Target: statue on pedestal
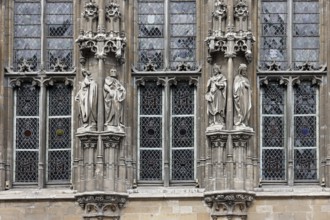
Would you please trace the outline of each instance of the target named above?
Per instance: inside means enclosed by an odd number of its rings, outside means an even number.
[[[250,116],[250,112],[252,104],[251,99],[251,94],[252,94],[250,82],[248,78],[247,77],[247,68],[246,64],[240,64],[239,68],[238,69],[238,73],[235,78],[234,81],[233,89],[234,107],[234,128],[237,130],[251,130],[253,129],[248,126],[248,121]]]
[[[80,83],[80,89],[77,94],[75,98],[76,102],[77,100],[79,104],[79,117],[82,123],[82,127],[78,128],[78,132],[91,131],[96,131],[97,113],[97,85],[93,78],[91,77],[91,73],[87,70],[86,69],[82,69],[82,75],[84,76],[84,80]]]
[[[122,84],[115,78],[116,76],[116,70],[111,68],[110,72],[110,76],[105,77],[104,92],[105,117],[105,130],[112,131],[123,131],[124,126],[122,122],[123,116],[123,102],[126,97],[126,91]]]
[[[224,128],[225,124],[225,114],[227,87],[227,80],[225,76],[221,73],[221,67],[216,64],[214,64],[213,69],[213,76],[208,80],[207,85],[207,92],[205,96],[205,98],[208,102],[207,109],[209,120],[209,127],[214,127],[214,129],[221,130]]]

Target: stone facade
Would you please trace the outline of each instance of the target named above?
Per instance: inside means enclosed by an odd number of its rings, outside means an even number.
[[[22,219],[47,220],[108,220],[226,220],[271,220],[330,219],[330,158],[329,131],[330,119],[327,113],[330,108],[327,71],[330,23],[327,17],[330,13],[330,1],[319,0],[319,67],[315,67],[310,60],[303,60],[303,65],[284,69],[278,62],[266,63],[267,69],[259,65],[264,60],[260,53],[263,27],[260,15],[263,7],[261,1],[245,0],[196,0],[196,68],[183,61],[173,69],[169,66],[159,69],[156,63],[149,60],[142,69],[137,67],[139,42],[138,11],[139,0],[84,0],[58,1],[72,4],[73,27],[72,32],[72,69],[58,59],[52,66],[43,60],[35,66],[25,59],[15,63],[15,0],[2,0],[0,4],[0,82],[0,220]],[[164,103],[174,105],[170,97],[171,89],[182,82],[187,82],[194,92],[195,110],[193,115],[196,124],[194,128],[194,176],[188,181],[173,181],[170,174],[171,154],[167,148],[161,148],[164,152],[161,181],[146,181],[139,179],[140,91],[149,81],[162,88]],[[316,90],[318,106],[316,128],[317,143],[316,174],[307,181],[295,181],[294,157],[292,152],[296,149],[292,142],[286,147],[290,150],[285,161],[286,177],[280,181],[267,181],[262,172],[262,94],[263,88],[276,83],[287,90],[287,103],[294,102],[294,88],[306,82]],[[59,84],[70,87],[72,108],[69,115],[64,116],[71,119],[70,178],[66,181],[52,183],[47,175],[49,142],[48,125],[48,90]],[[16,157],[16,138],[19,128],[15,121],[20,115],[16,114],[17,93],[27,83],[38,91],[39,114],[37,131],[39,148],[30,150],[38,155],[33,183],[17,182]],[[165,145],[170,145],[170,113],[161,115],[165,123],[163,135]],[[286,125],[291,123],[296,114],[288,111],[285,115]],[[290,128],[284,131],[290,140],[295,128]],[[41,14],[46,11],[46,0],[41,0]],[[65,131],[57,128],[56,134],[61,137]],[[39,36],[43,39],[48,37],[45,30]],[[164,50],[169,54],[170,46],[168,41]],[[293,1],[288,0],[289,9],[294,7]],[[25,136],[31,136],[30,130],[26,130]],[[41,57],[48,57],[44,50]],[[41,45],[46,48],[46,39]]]

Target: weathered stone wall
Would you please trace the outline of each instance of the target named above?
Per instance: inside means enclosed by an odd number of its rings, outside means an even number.
[[[330,220],[330,199],[325,197],[306,197],[264,198],[256,199],[248,211],[248,220]],[[122,212],[121,220],[210,220],[209,209],[202,200],[202,198],[181,199],[169,198],[160,198],[148,199],[144,198],[142,199],[133,199],[128,202]],[[56,200],[48,199],[42,200],[30,200],[0,201],[0,220],[82,220],[81,216],[83,212],[81,208],[72,200]]]

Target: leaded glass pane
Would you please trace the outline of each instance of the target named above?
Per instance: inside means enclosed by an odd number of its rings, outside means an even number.
[[[262,113],[265,114],[272,114],[270,115],[279,114],[283,114],[284,112],[284,87],[280,85],[277,83],[268,83],[270,84],[264,87],[263,86],[262,101]]]
[[[262,152],[262,179],[265,180],[284,180],[285,178],[286,171],[285,170],[285,160],[286,162],[284,149],[263,149]]]
[[[140,148],[162,148],[162,117],[140,117]]]
[[[287,65],[287,52],[286,45],[287,23],[287,2],[279,0],[273,1],[269,1],[263,0],[262,5],[262,12],[261,17],[262,29],[260,57],[260,62],[261,66],[265,67],[269,63],[275,60],[276,61],[281,64],[282,67]]]
[[[294,176],[295,180],[313,180],[317,179],[317,153],[316,149],[295,149],[294,154]]]
[[[161,115],[163,106],[162,105],[162,87],[158,86],[154,83],[146,83],[145,86],[140,87],[140,115]]]
[[[177,149],[172,151],[172,180],[193,180],[194,178],[194,150],[192,149],[182,150]]]
[[[317,103],[316,96],[316,87],[314,86],[309,82],[304,82],[300,84],[302,85],[297,85],[294,90],[294,114],[315,114],[316,112],[316,107]]]
[[[16,151],[15,166],[15,182],[37,182],[38,180],[38,152],[36,151]]]
[[[71,69],[73,61],[72,59],[73,43],[73,27],[72,2],[56,2],[51,3],[47,3],[46,8],[46,23],[47,31],[46,29],[47,41],[47,69],[60,71],[54,67],[59,64],[63,65],[67,68],[60,70],[61,71],[66,71]]]
[[[263,119],[262,124],[263,128],[262,145],[264,147],[280,147],[284,146],[284,118],[283,116],[275,117],[268,117],[264,116]]]
[[[275,181],[279,180],[283,180],[286,178],[285,161],[286,157],[284,148],[285,144],[285,119],[284,115],[285,111],[285,94],[284,87],[275,82],[270,81],[266,86],[262,87],[262,115],[261,119],[262,121],[261,136],[262,152],[261,150],[262,158],[262,180],[271,180]]]
[[[56,84],[54,85],[49,87],[49,114],[50,116],[71,115],[71,89],[70,87],[63,84]]]
[[[56,149],[71,148],[71,118],[50,118],[49,121],[49,132],[48,145],[49,149]]]
[[[294,0],[294,4],[293,25],[293,61],[295,62],[295,66],[302,66],[305,62],[309,62],[314,65],[318,65],[319,57],[319,2],[314,0],[313,1],[307,0]],[[303,50],[303,48],[309,48],[309,50]]]
[[[67,181],[70,179],[71,169],[71,151],[69,150],[62,150],[60,151],[49,151],[48,154],[48,181]]]
[[[39,91],[36,87],[29,84],[24,83],[17,89],[16,94],[16,116],[38,116],[39,114]]]
[[[157,69],[162,69],[164,64],[164,1],[157,1],[139,0],[138,13],[139,38],[138,59],[138,69],[143,69],[147,63],[151,62],[155,64]]]
[[[177,85],[172,87],[172,114],[175,115],[185,115],[194,114],[194,87],[189,85],[188,83],[178,83]]]
[[[18,65],[22,63],[26,60],[31,66],[32,71],[36,71],[40,65],[41,35],[41,7],[40,2],[15,2],[14,13],[14,24],[15,22],[14,31],[14,59],[13,64],[14,70],[18,70]]]
[[[160,150],[141,150],[140,153],[140,180],[150,180],[148,181],[157,180],[161,180],[162,178],[162,151]]]
[[[194,118],[192,117],[172,117],[172,126],[173,132],[172,143],[172,147],[174,148],[178,148],[193,147],[194,145]]]
[[[171,69],[174,69],[183,62],[185,62],[191,66],[191,68],[195,68],[195,64],[196,56],[195,58],[196,50],[196,5],[195,1],[190,1],[180,2],[172,0],[170,4],[170,33],[171,37],[170,42],[170,51],[171,49],[170,58],[170,63]]]
[[[38,149],[39,147],[39,119],[37,118],[16,118],[16,149]]]
[[[315,147],[317,139],[316,134],[316,117],[314,116],[296,116],[294,119],[294,131],[295,129],[294,136],[294,146],[297,147]]]

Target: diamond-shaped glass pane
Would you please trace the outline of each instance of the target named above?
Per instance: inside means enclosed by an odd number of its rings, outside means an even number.
[[[279,116],[281,117],[263,117],[262,125],[262,146],[265,147],[280,147],[284,146],[284,116]]]
[[[178,83],[177,85],[172,87],[172,114],[175,115],[187,115],[194,114],[194,87],[189,85],[188,83]]]
[[[299,85],[297,85],[294,89],[294,113],[297,114],[315,114],[316,112],[316,87],[314,86],[309,82],[304,82]]]
[[[48,87],[49,95],[49,114],[50,116],[71,115],[71,89],[70,87],[63,84],[55,84],[52,86]]]
[[[316,116],[296,116],[294,119],[294,131],[295,129],[294,136],[294,146],[297,147],[315,147],[317,139],[316,134]]]
[[[49,124],[48,145],[49,149],[56,149],[71,148],[71,118],[50,118],[49,120]]]
[[[16,118],[16,149],[38,149],[39,147],[39,119],[37,118]]]
[[[140,115],[162,115],[162,110],[163,106],[162,101],[163,101],[162,94],[162,87],[158,86],[154,83],[148,83],[148,81],[145,85],[140,87]]]
[[[140,117],[140,148],[162,148],[162,118],[160,117]]]
[[[193,147],[194,145],[194,118],[192,117],[172,117],[172,147],[175,148]]]
[[[36,151],[16,151],[15,166],[15,182],[37,182],[38,180],[38,152]]]
[[[48,181],[66,181],[70,180],[71,170],[71,151],[69,150],[63,150],[61,151],[49,151],[48,154]]]
[[[190,149],[184,150],[178,150],[178,149],[172,151],[172,173],[171,171],[172,176],[172,180],[193,180],[194,178],[194,150]]]
[[[160,150],[141,150],[140,153],[140,180],[161,180],[162,178],[162,151]]]
[[[262,179],[265,180],[284,180],[286,175],[285,168],[285,163],[286,159],[285,158],[285,154],[283,149],[263,149],[262,152]]]
[[[37,87],[33,86],[30,84],[23,83],[20,87],[17,88],[16,99],[16,116],[38,116],[39,114],[39,91]]]
[[[263,86],[262,105],[262,113],[267,115],[282,114],[284,113],[284,87],[280,85],[277,83],[268,83],[270,84],[264,87]]]
[[[313,180],[317,179],[317,160],[316,149],[296,149],[294,152],[294,176],[295,180]]]

